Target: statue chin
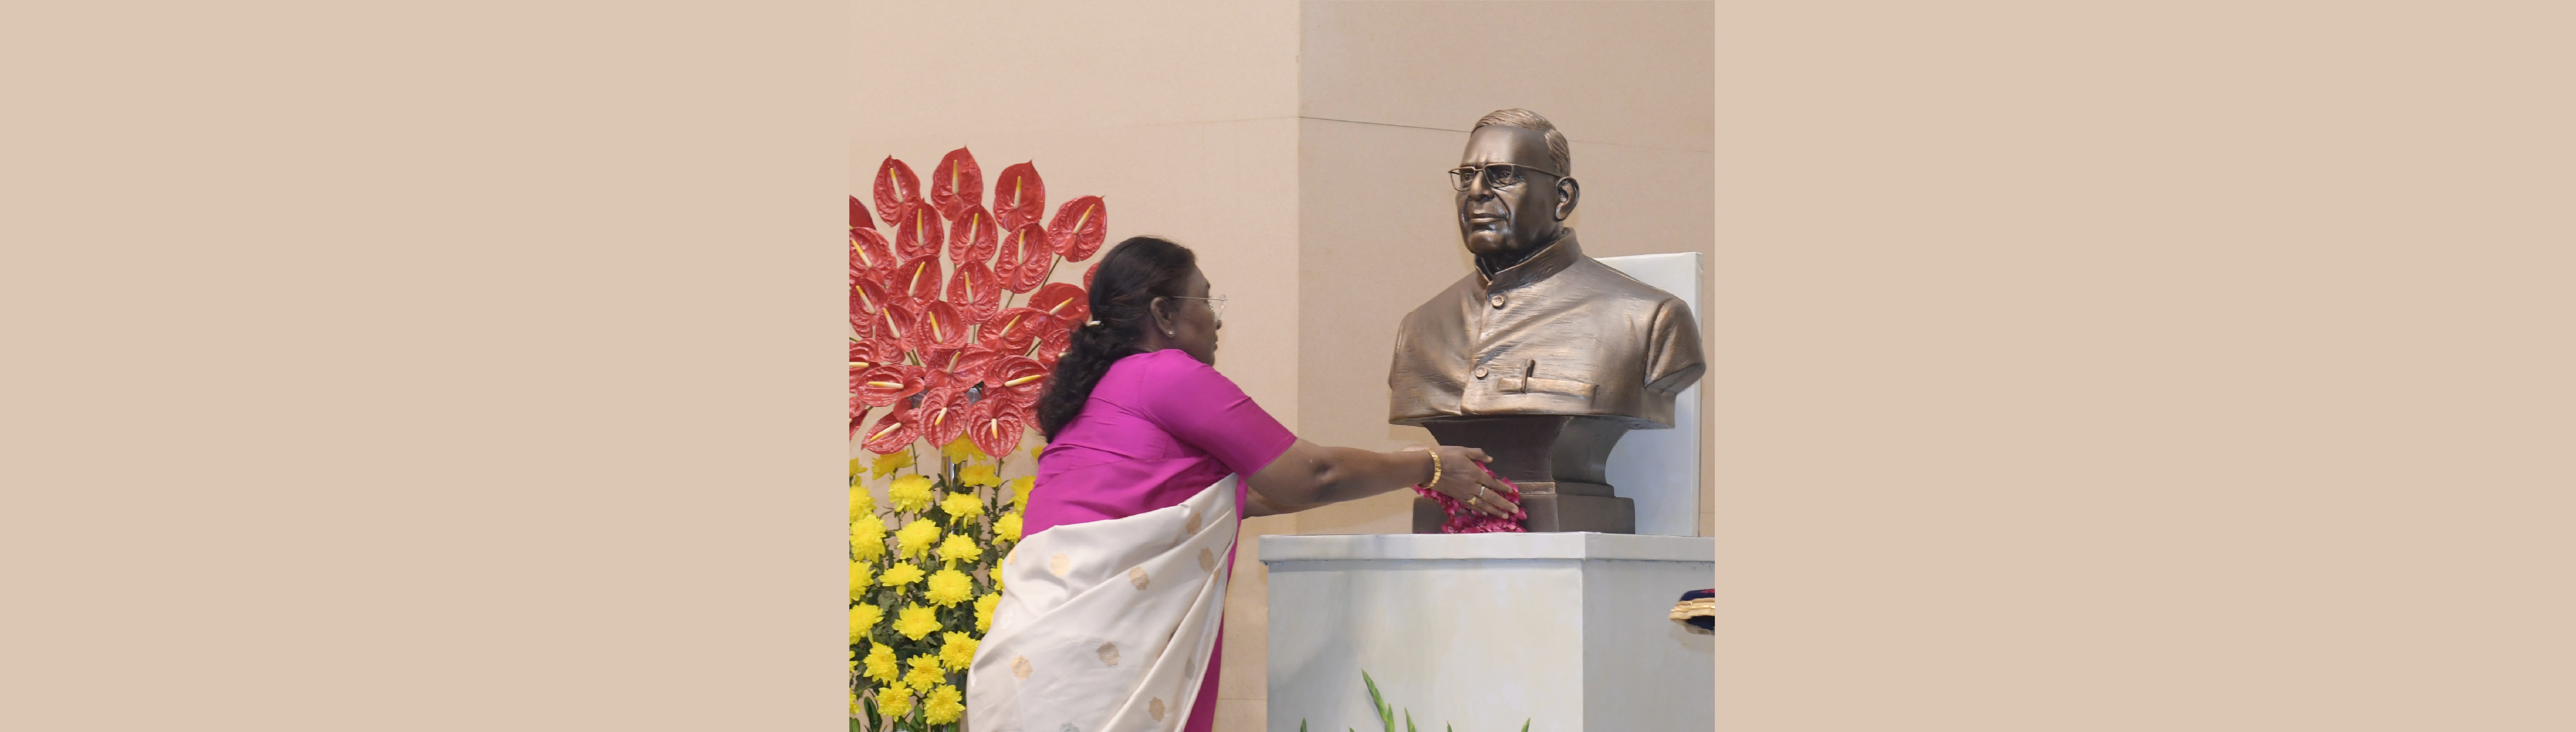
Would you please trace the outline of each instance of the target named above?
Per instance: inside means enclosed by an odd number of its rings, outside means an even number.
[[[1482,258],[1516,261],[1537,249],[1537,245],[1512,241],[1500,235],[1485,233],[1479,233],[1467,236],[1465,242],[1466,249],[1473,255]]]

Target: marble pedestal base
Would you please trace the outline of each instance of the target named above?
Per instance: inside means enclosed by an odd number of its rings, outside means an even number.
[[[1295,732],[1303,720],[1310,730],[1377,729],[1360,673],[1365,669],[1401,716],[1407,709],[1418,728],[1478,732],[1519,730],[1526,719],[1531,732],[1706,730],[1715,727],[1713,636],[1695,633],[1666,617],[1682,592],[1713,586],[1713,538],[1587,533],[1263,536],[1259,550],[1269,572],[1268,731]]]

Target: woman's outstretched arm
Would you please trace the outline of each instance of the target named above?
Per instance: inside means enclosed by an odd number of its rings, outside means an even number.
[[[1353,448],[1320,446],[1299,438],[1284,454],[1250,477],[1248,487],[1271,505],[1301,509],[1312,505],[1353,500],[1421,483],[1434,477],[1434,454],[1438,455],[1440,466],[1438,482],[1430,487],[1463,502],[1482,495],[1473,508],[1488,515],[1505,518],[1519,509],[1500,495],[1505,486],[1474,464],[1491,461],[1481,449],[1437,445],[1426,450],[1383,453]]]

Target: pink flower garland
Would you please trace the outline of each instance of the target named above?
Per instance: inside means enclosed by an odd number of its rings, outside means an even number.
[[[1527,531],[1517,521],[1527,519],[1526,509],[1518,510],[1508,518],[1492,517],[1469,509],[1459,500],[1417,484],[1414,489],[1417,493],[1431,498],[1439,504],[1447,516],[1441,527],[1441,533],[1448,534],[1481,533],[1523,533]],[[1496,478],[1508,488],[1502,495],[1517,506],[1522,495],[1516,485],[1507,479]],[[1484,464],[1475,464],[1489,475],[1495,475]]]

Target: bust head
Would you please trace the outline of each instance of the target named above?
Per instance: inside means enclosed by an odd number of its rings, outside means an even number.
[[[1489,274],[1516,264],[1555,240],[1578,203],[1580,186],[1570,175],[1570,149],[1563,135],[1545,118],[1523,109],[1502,109],[1484,116],[1471,131],[1458,169],[1451,171],[1459,225],[1466,248],[1476,256],[1478,267]]]

